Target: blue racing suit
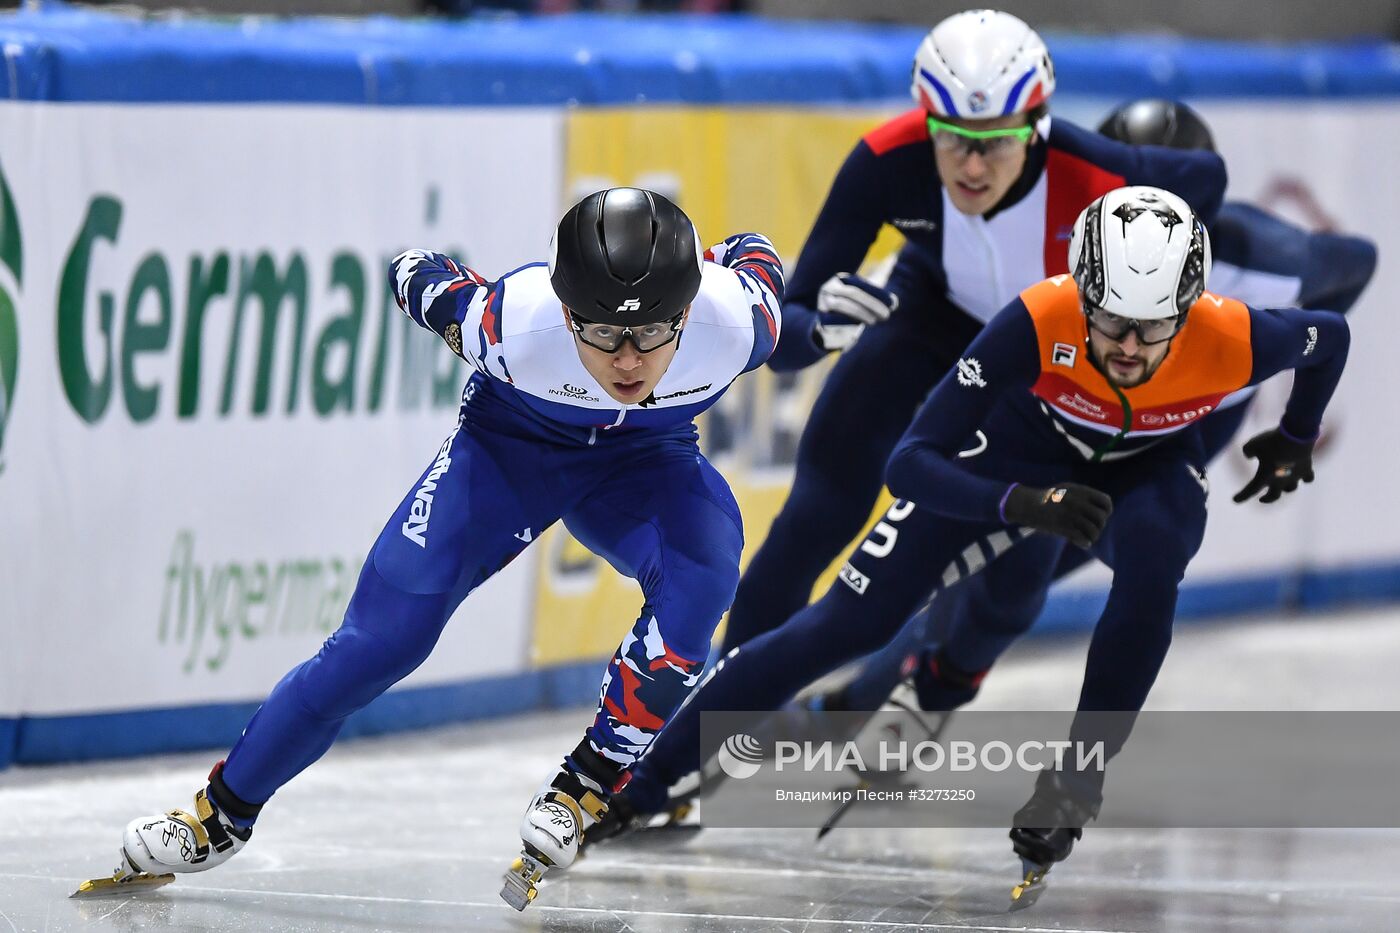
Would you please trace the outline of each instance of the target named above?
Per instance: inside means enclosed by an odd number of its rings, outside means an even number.
[[[778,341],[783,270],[771,243],[757,234],[743,234],[711,249],[673,360],[650,396],[636,404],[615,403],[585,368],[544,263],[529,264],[491,282],[442,254],[413,249],[392,261],[388,285],[409,318],[437,334],[476,370],[465,387],[458,423],[410,487],[369,553],[341,626],[315,656],[287,673],[253,717],[222,768],[222,789],[244,804],[259,805],[329,748],[345,719],[423,663],[458,604],[560,518],[580,541],[640,584],[642,610],[605,670],[597,713],[571,762],[605,787],[617,786],[697,680],[713,632],[736,587],[743,526],[728,484],[699,452],[693,419],[717,400],[736,377],[765,363]],[[465,619],[480,628],[487,644],[492,619]]]

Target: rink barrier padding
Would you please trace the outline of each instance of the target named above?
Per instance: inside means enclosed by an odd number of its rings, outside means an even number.
[[[15,718],[0,718],[0,770],[7,768],[13,763],[17,746],[19,720]]]
[[[1335,606],[1400,600],[1400,567],[1387,563],[1372,563],[1320,570],[1306,570],[1297,577],[1294,604],[1302,611],[1325,611]]]
[[[0,765],[68,762],[222,748],[232,745],[259,704],[254,702],[0,720]],[[604,658],[483,679],[388,692],[348,719],[340,737],[368,736],[544,710],[586,707],[595,700]],[[1290,575],[1263,575],[1182,586],[1177,622],[1201,622],[1273,612],[1319,613],[1362,604],[1400,599],[1400,564],[1375,564]],[[1037,635],[1084,632],[1102,609],[1107,589],[1059,590],[1052,593],[1033,632]],[[580,729],[586,725],[586,714],[580,716]]]
[[[44,764],[225,748],[234,743],[261,702],[254,701],[88,714],[24,717],[17,720],[0,720],[0,763]],[[386,693],[347,720],[339,738],[374,735],[557,708],[577,708],[596,700],[603,659],[449,684],[406,688]]]
[[[574,14],[533,18],[478,17],[454,21],[371,17],[359,20],[246,18],[211,21],[195,17],[136,19],[104,12],[73,9],[49,0],[38,10],[0,15],[0,42],[8,67],[0,69],[0,95],[11,100],[89,102],[283,102],[407,106],[713,103],[763,104],[908,100],[909,60],[926,30],[906,25],[779,20],[743,15],[719,17]],[[1381,41],[1276,45],[1149,36],[1082,37],[1048,34],[1060,93],[1103,94],[1107,87],[1120,100],[1153,95],[1180,97],[1374,97],[1400,94],[1400,62]]]

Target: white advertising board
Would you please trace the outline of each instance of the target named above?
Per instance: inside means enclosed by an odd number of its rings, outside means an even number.
[[[6,392],[0,412],[0,655],[0,711],[39,715],[259,699],[338,625],[360,566],[378,531],[452,428],[467,367],[399,312],[383,283],[387,259],[410,245],[449,251],[491,276],[544,256],[560,204],[561,116],[542,109],[430,110],[317,107],[40,105],[0,104],[0,170],[7,182],[14,222],[0,229],[0,244],[20,242],[23,255],[0,279],[13,304],[9,344],[0,307],[0,363]],[[437,682],[521,670],[527,662],[529,562],[520,562],[475,594],[453,620],[436,653],[407,683]]]

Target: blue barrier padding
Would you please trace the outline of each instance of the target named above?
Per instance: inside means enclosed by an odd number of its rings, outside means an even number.
[[[1243,576],[1222,581],[1210,581],[1183,586],[1178,597],[1176,616],[1177,620],[1202,619],[1264,611],[1272,609],[1295,610],[1296,579],[1290,575],[1267,574],[1258,576]]]
[[[13,762],[17,741],[18,726],[19,720],[11,718],[0,718],[0,770],[4,770]]]
[[[597,704],[600,686],[609,659],[599,659],[594,661],[552,667],[542,671],[543,679],[543,708],[548,709]]]
[[[15,763],[33,764],[92,760],[205,749],[226,749],[236,742],[259,702],[245,702],[74,715],[24,717],[18,721],[0,719],[0,761],[9,753]],[[348,719],[341,733],[342,738],[377,734],[522,713],[534,710],[584,705],[596,701],[603,666],[600,660],[448,684],[408,688],[385,694]],[[11,723],[11,735],[7,741],[5,723]]]
[[[51,763],[146,755],[231,745],[238,738],[259,702],[196,705],[186,707],[53,716],[26,716],[19,721],[13,757],[16,764]]]
[[[613,16],[597,14],[443,20],[359,19],[204,19],[186,16],[146,19],[72,8],[48,0],[41,9],[0,15],[0,42],[7,66],[0,69],[0,97],[34,101],[191,102],[280,102],[426,106],[666,103],[721,104],[798,104],[908,101],[909,66],[924,29],[883,24],[770,20],[752,16]],[[1394,46],[1378,40],[1280,45],[1143,36],[1087,37],[1047,34],[1061,91],[1105,96],[1370,98],[1400,95],[1400,58]]]
[[[177,708],[0,720],[0,769],[10,762],[29,764],[90,760],[203,749],[225,749],[235,742],[258,703],[229,703]],[[539,710],[584,706],[594,703],[605,662],[601,659],[458,683],[405,689],[384,695],[349,720],[341,736],[369,735]],[[1400,599],[1400,562],[1311,571],[1297,575],[1260,575],[1183,586],[1178,607],[1179,621],[1217,619],[1232,615],[1293,611],[1319,612],[1355,604]],[[1106,589],[1075,589],[1054,591],[1034,631],[1038,635],[1089,631],[1106,600]]]
[[[1400,567],[1390,564],[1367,564],[1334,569],[1303,571],[1298,581],[1296,604],[1303,610],[1322,610],[1338,605],[1384,602],[1400,600]]]

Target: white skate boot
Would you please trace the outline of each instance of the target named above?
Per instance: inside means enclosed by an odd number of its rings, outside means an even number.
[[[607,795],[598,784],[586,777],[562,768],[536,795],[527,809],[521,824],[522,852],[505,876],[501,897],[515,909],[523,911],[538,894],[538,886],[548,869],[566,869],[577,858],[582,835],[608,812]]]
[[[241,849],[250,837],[253,829],[236,827],[209,799],[206,787],[195,794],[194,813],[174,809],[165,814],[132,820],[124,831],[119,864],[111,876],[84,882],[71,897],[91,897],[154,889],[174,881],[175,874],[203,871],[221,864]]]

